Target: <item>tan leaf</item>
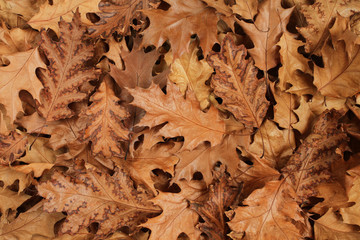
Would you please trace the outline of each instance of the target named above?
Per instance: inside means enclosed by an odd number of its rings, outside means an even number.
[[[349,240],[355,240],[360,238],[360,232],[358,232],[354,226],[343,223],[340,216],[333,212],[333,209],[330,208],[327,213],[317,220],[315,222],[314,229],[315,235],[315,239],[320,240],[336,239]]]
[[[324,64],[324,68],[314,65],[314,84],[323,96],[338,97],[336,98],[345,97],[349,97],[354,95],[360,91],[360,85],[357,79],[360,77],[360,72],[358,67],[360,63],[360,45],[353,46],[353,51],[350,58],[347,53],[346,46],[344,41],[337,41],[331,45],[328,41],[321,50]]]
[[[22,111],[22,106],[21,101],[19,97],[19,92],[22,90],[26,90],[32,95],[34,99],[40,99],[40,92],[42,88],[42,84],[37,77],[35,72],[36,68],[46,66],[41,59],[37,48],[23,52],[19,52],[9,55],[4,56],[9,60],[10,64],[4,67],[0,67],[0,102],[4,105],[11,120],[14,121],[18,112]]]
[[[287,129],[291,129],[293,124],[297,122],[298,121],[294,112],[294,109],[297,107],[298,103],[296,96],[292,94],[280,90],[279,88],[275,87],[271,87],[272,89],[273,94],[276,101],[276,105],[274,107],[274,121],[278,123],[280,127]]]
[[[82,100],[86,97],[85,93],[80,92],[78,88],[84,83],[97,78],[97,72],[92,68],[83,66],[88,59],[93,55],[93,48],[82,42],[86,28],[80,22],[80,16],[78,11],[74,16],[72,23],[67,23],[63,20],[59,22],[60,33],[61,32],[60,42],[54,42],[47,34],[45,30],[41,31],[42,40],[40,45],[49,60],[49,64],[46,70],[42,69],[40,78],[45,88],[41,92],[41,103],[38,108],[41,115],[47,121],[54,121],[73,116],[73,112],[67,105],[73,102],[78,102]]]
[[[207,185],[208,185],[212,182],[213,178],[212,170],[213,170],[216,163],[220,162],[226,165],[227,169],[231,176],[235,176],[240,161],[237,155],[236,150],[237,145],[241,143],[241,137],[231,135],[224,138],[223,142],[219,145],[212,147],[208,145],[204,144],[199,145],[198,147],[192,150],[186,151],[182,151],[176,155],[180,158],[175,168],[175,175],[172,181],[177,182],[182,179],[191,180],[195,172],[199,172],[202,174],[203,178]]]
[[[169,80],[170,80],[177,84],[182,94],[185,95],[187,89],[193,90],[202,110],[208,107],[210,103],[209,101],[210,87],[205,84],[212,74],[213,70],[205,60],[198,60],[198,55],[197,41],[193,41],[190,45],[189,52],[185,53],[179,58],[174,60],[171,51],[165,55],[165,61],[171,66],[171,70],[168,76]]]
[[[129,115],[125,108],[119,105],[118,100],[113,90],[113,84],[109,77],[105,77],[99,88],[90,99],[92,103],[81,116],[87,119],[87,124],[85,129],[83,138],[88,139],[92,142],[92,150],[94,154],[101,154],[106,157],[110,157],[114,155],[123,155],[124,152],[120,145],[120,142],[128,140],[129,131],[124,126],[121,121],[128,117]]]
[[[116,169],[114,175],[109,175],[89,167],[86,172],[82,171],[76,175],[76,179],[72,179],[57,172],[54,173],[51,180],[38,185],[39,194],[45,198],[44,209],[49,212],[59,212],[64,211],[68,213],[67,218],[61,228],[61,232],[66,233],[75,234],[81,229],[86,227],[93,222],[99,222],[98,236],[105,236],[123,226],[127,226],[132,230],[150,214],[159,213],[159,208],[148,202],[148,196],[144,193],[137,191],[133,186],[133,182],[122,169]]]
[[[13,169],[18,172],[23,172],[21,173],[29,174],[33,172],[34,177],[38,178],[39,177],[42,175],[45,170],[51,169],[54,165],[55,164],[49,163],[33,163],[26,165],[22,165],[14,166]]]
[[[353,224],[360,225],[360,205],[359,201],[360,197],[359,190],[360,184],[360,180],[359,176],[356,171],[356,169],[353,169],[349,171],[348,172],[354,179],[351,187],[348,192],[349,202],[354,203],[356,203],[350,207],[345,208],[341,208],[340,211],[341,214],[343,219],[343,222],[347,224]]]
[[[40,6],[40,11],[27,22],[33,28],[38,30],[50,28],[59,34],[61,32],[61,28],[58,23],[62,17],[63,21],[69,22],[73,19],[73,14],[77,9],[81,14],[81,22],[82,22],[88,25],[92,25],[91,21],[86,18],[86,13],[91,12],[99,12],[98,5],[101,0],[55,0],[51,6],[48,2],[44,2],[44,4]]]
[[[17,52],[25,52],[32,49],[36,47],[36,43],[38,39],[39,34],[37,31],[30,29],[26,29],[14,28],[9,30],[4,24],[3,27],[0,27],[0,52],[1,56],[3,54],[8,55],[13,54]]]
[[[181,194],[171,193],[166,193],[160,192],[158,196],[151,200],[155,204],[160,206],[163,210],[162,214],[154,218],[149,219],[147,222],[140,226],[148,228],[151,230],[151,234],[149,240],[166,239],[177,239],[180,233],[184,232],[190,239],[194,240],[198,240],[201,233],[195,226],[198,222],[198,214],[194,211],[188,208],[188,203],[185,198]]]
[[[254,48],[253,48],[248,51],[253,58],[255,62],[255,66],[265,71],[274,67],[279,63],[279,57],[278,48],[276,44],[280,39],[282,33],[286,30],[286,26],[289,20],[291,14],[294,8],[284,9],[282,8],[280,0],[266,0],[261,2],[259,8],[259,12],[254,23],[248,23],[243,21],[239,21],[240,26],[244,29],[245,33],[249,35],[254,44]]]
[[[0,189],[0,212],[3,216],[9,209],[15,210],[24,202],[30,198],[32,196],[27,195],[24,193],[20,193],[12,191],[7,188],[3,188],[5,189]],[[1,230],[1,226],[0,228]]]
[[[285,91],[299,95],[312,94],[316,91],[315,87],[305,74],[313,74],[308,64],[308,60],[303,55],[298,52],[299,47],[303,46],[305,44],[301,41],[296,39],[294,35],[288,32],[284,32],[280,40],[277,44],[280,48],[280,57],[282,66],[279,70],[279,83],[278,85],[281,91]],[[289,89],[288,85],[291,84]]]
[[[198,145],[204,141],[208,141],[214,146],[221,143],[225,129],[225,125],[218,115],[218,111],[211,107],[207,113],[202,112],[196,99],[193,93],[188,91],[186,95],[186,101],[183,97],[181,93],[175,84],[169,82],[166,89],[167,93],[166,96],[157,85],[153,84],[147,89],[143,89],[138,87],[134,89],[127,89],[134,98],[133,105],[143,108],[146,112],[146,114],[137,125],[153,127],[163,123],[168,122],[164,127],[159,130],[159,134],[168,137],[184,136],[185,140],[183,148],[185,149],[193,149]]]
[[[166,11],[158,9],[146,10],[142,11],[150,18],[150,26],[144,32],[144,45],[154,45],[158,48],[168,39],[171,45],[173,51],[174,59],[178,58],[183,54],[188,51],[188,47],[191,39],[191,35],[196,33],[200,40],[200,47],[202,48],[204,56],[208,54],[212,47],[217,41],[216,35],[218,18],[214,9],[207,6],[206,4],[199,0],[190,0],[186,1],[178,0],[166,0],[172,6]],[[157,16],[163,16],[160,18]]]
[[[202,218],[206,222],[197,224],[197,226],[201,231],[207,235],[209,239],[217,240],[221,240],[225,239],[226,233],[226,226],[224,218],[225,216],[225,210],[232,204],[236,197],[238,192],[236,188],[231,187],[225,173],[221,173],[221,175],[217,178],[213,184],[209,186],[209,195],[207,200],[203,202],[190,202],[190,208],[197,212]]]
[[[16,181],[18,180],[19,189],[18,190],[19,194],[21,192],[32,183],[32,176],[23,172],[19,171],[14,167],[8,166],[0,166],[0,180],[3,184],[3,188],[11,185]]]
[[[215,69],[216,73],[211,81],[211,85],[214,89],[214,93],[218,96],[222,98],[223,102],[224,108],[232,112],[237,119],[244,124],[247,128],[260,127],[262,121],[266,113],[269,104],[265,96],[266,90],[265,79],[259,79],[256,77],[257,71],[253,64],[252,60],[245,59],[247,53],[244,45],[236,46],[234,41],[230,35],[227,35],[222,42],[221,47],[221,52],[217,53],[213,52],[208,56],[207,61]]]
[[[342,161],[342,158],[335,150],[343,145],[347,143],[347,137],[345,133],[337,128],[339,118],[343,115],[335,110],[330,111],[326,111],[320,116],[314,126],[312,133],[305,140],[288,162],[286,166],[282,171],[288,183],[295,191],[298,196],[302,201],[306,201],[310,197],[317,197],[319,193],[317,188],[320,184],[332,182],[336,180],[332,175],[332,165]]]
[[[296,194],[284,180],[267,182],[264,188],[253,191],[248,198],[243,201],[244,206],[237,207],[235,210],[235,216],[228,224],[231,230],[238,232],[245,232],[248,239],[256,239],[260,240],[275,239],[284,240],[282,239],[296,240],[309,236],[308,225],[307,219],[302,216],[302,211],[296,201]],[[228,215],[231,215],[232,211],[228,211]]]
[[[27,136],[19,131],[18,130],[16,131],[12,131],[7,135],[0,135],[0,164],[7,165],[11,164],[12,163],[20,157],[25,151],[25,146],[27,145],[28,141]]]
[[[301,11],[305,16],[308,25],[297,30],[305,37],[307,41],[305,46],[305,50],[311,54],[319,54],[322,46],[329,35],[329,26],[338,13],[343,16],[348,16],[352,14],[352,11],[360,11],[360,4],[355,0],[316,0],[314,4],[310,5],[302,5]]]
[[[230,4],[225,3],[225,1],[223,0],[203,0],[208,6],[212,7],[217,10],[216,11],[221,13],[225,15],[226,16],[230,16],[233,14],[233,10],[232,12]]]
[[[32,145],[30,149],[30,145],[29,143],[26,147],[26,155],[18,160],[27,163],[37,163],[52,164],[54,163],[56,158],[55,153],[53,150],[46,146],[47,142],[48,144],[48,139],[40,137],[34,137],[30,136],[29,135],[28,140]]]
[[[54,228],[55,223],[65,216],[61,213],[48,213],[44,212],[40,206],[43,205],[40,203],[35,206],[29,210],[25,212],[20,214],[15,220],[9,223],[4,224],[0,229],[0,238],[5,240],[16,239],[31,239],[35,238],[52,239],[55,237]]]
[[[292,125],[293,128],[296,129],[302,134],[306,133],[311,127],[311,124],[313,120],[314,120],[316,115],[313,113],[310,107],[310,103],[307,100],[305,96],[301,96],[300,100],[300,104],[298,108],[293,111],[296,113],[298,120],[299,121]]]
[[[127,0],[123,1],[115,0],[110,0],[108,1],[101,1],[99,4],[99,8],[102,12],[96,13],[100,19],[99,21],[89,28],[89,32],[95,36],[103,35],[107,36],[111,35],[114,31],[124,35],[128,34],[131,26],[133,25],[132,22],[135,18],[138,22],[139,26],[145,19],[144,15],[141,12],[141,10],[156,8],[159,2],[158,0]]]
[[[234,5],[231,6],[231,10],[232,9],[234,14],[239,14],[242,18],[247,19],[253,19],[256,14],[257,14],[258,10],[258,1],[256,0],[240,0],[242,1],[237,0]]]

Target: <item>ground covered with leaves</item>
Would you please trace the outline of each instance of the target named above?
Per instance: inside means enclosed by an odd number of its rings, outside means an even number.
[[[352,0],[85,0],[0,0],[0,7],[0,157],[0,240],[29,239],[85,240],[96,239],[157,240],[200,239],[219,240],[224,239],[271,240],[296,239],[360,239],[360,1]]]

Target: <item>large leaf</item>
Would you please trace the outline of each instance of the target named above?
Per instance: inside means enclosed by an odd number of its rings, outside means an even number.
[[[166,137],[184,136],[185,140],[184,145],[184,149],[192,149],[204,141],[209,141],[213,146],[221,143],[225,129],[225,124],[220,118],[216,109],[211,107],[207,113],[202,112],[194,95],[191,91],[188,91],[185,99],[175,84],[169,83],[166,88],[167,94],[164,94],[158,86],[153,84],[147,89],[143,89],[138,87],[134,89],[127,89],[134,98],[133,105],[143,108],[147,112],[138,125],[153,127],[168,122],[164,127],[160,129],[159,133]]]
[[[265,96],[266,90],[265,79],[259,79],[256,77],[257,69],[255,68],[251,59],[246,59],[247,52],[244,46],[236,46],[234,41],[230,35],[227,35],[224,39],[221,45],[221,52],[218,53],[214,52],[209,55],[207,59],[208,63],[215,69],[216,73],[212,79],[211,84],[214,89],[214,93],[218,96],[222,98],[224,107],[228,110],[233,113],[235,117],[249,128],[260,127],[262,121],[267,111],[268,103]]]
[[[41,69],[41,78],[44,88],[41,92],[41,99],[38,110],[46,121],[53,121],[73,116],[73,111],[68,108],[68,104],[83,100],[88,94],[80,92],[79,87],[86,82],[97,78],[97,73],[93,68],[85,67],[85,64],[93,54],[93,47],[86,45],[83,41],[84,35],[86,28],[80,22],[80,15],[77,11],[71,23],[67,23],[63,20],[59,22],[59,26],[61,34],[59,42],[53,41],[47,34],[44,29],[41,33],[42,40],[41,43],[41,48],[45,53],[49,61],[49,65],[47,66],[47,70]]]
[[[126,173],[121,169],[116,169],[115,174],[111,176],[89,167],[86,171],[79,172],[74,179],[65,176],[57,172],[54,173],[51,180],[38,185],[38,190],[40,195],[47,199],[43,208],[49,212],[60,212],[65,211],[68,215],[66,220],[62,227],[61,232],[73,234],[95,222],[99,223],[99,229],[97,234],[103,236],[113,232],[117,229],[123,226],[128,226],[133,231],[140,222],[145,220],[147,215],[161,212],[159,208],[148,202],[148,196],[144,193],[138,191],[133,187],[133,183]]]

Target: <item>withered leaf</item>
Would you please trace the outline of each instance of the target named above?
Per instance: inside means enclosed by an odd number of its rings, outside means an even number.
[[[101,154],[106,157],[110,157],[114,155],[123,155],[124,151],[121,147],[119,142],[128,140],[129,132],[122,123],[122,121],[129,116],[129,115],[125,108],[119,105],[119,100],[115,95],[113,88],[113,84],[109,77],[105,77],[98,90],[89,100],[93,102],[81,116],[87,119],[87,125],[83,134],[85,139],[89,139],[92,143],[92,150],[94,154]]]
[[[169,82],[166,89],[167,93],[165,95],[158,86],[153,83],[148,89],[144,89],[137,87],[134,89],[127,89],[134,98],[133,105],[144,109],[147,112],[138,125],[153,127],[168,122],[165,126],[159,130],[159,134],[168,137],[184,136],[185,140],[183,148],[186,149],[193,149],[198,145],[204,141],[208,141],[214,146],[221,143],[225,130],[225,125],[219,116],[218,112],[215,108],[211,107],[207,113],[202,112],[194,95],[191,91],[188,91],[185,99],[175,84]]]
[[[158,9],[146,10],[142,11],[150,18],[150,27],[144,31],[144,45],[150,45],[152,44],[159,48],[168,38],[171,45],[175,59],[179,57],[184,53],[188,51],[188,46],[190,42],[192,34],[197,34],[200,40],[200,46],[202,49],[205,56],[208,54],[212,47],[217,41],[216,35],[218,18],[214,10],[214,9],[208,7],[206,4],[199,0],[190,0],[186,1],[178,0],[165,0],[172,6],[166,11]],[[157,16],[163,16],[160,18]]]
[[[237,189],[231,187],[225,173],[223,171],[220,176],[215,180],[215,183],[209,186],[209,195],[207,200],[203,202],[190,202],[190,208],[197,212],[202,218],[206,222],[200,223],[196,226],[211,239],[216,240],[223,240],[226,235],[225,220],[224,220],[226,208],[230,206],[235,199],[238,193]]]
[[[53,121],[70,117],[74,115],[73,111],[68,106],[68,104],[82,100],[88,95],[79,91],[79,87],[86,82],[97,78],[97,71],[92,67],[85,67],[86,61],[90,59],[93,54],[93,48],[87,45],[83,42],[84,34],[86,28],[81,24],[79,12],[76,12],[71,23],[67,23],[63,20],[59,22],[59,26],[61,34],[58,42],[53,41],[48,35],[45,30],[41,30],[41,48],[45,53],[49,61],[49,65],[47,66],[47,70],[41,69],[41,78],[44,88],[41,92],[41,100],[38,109],[39,113],[44,117],[46,121]]]
[[[342,156],[336,152],[336,149],[345,144],[346,146],[347,137],[345,133],[340,129],[337,128],[339,118],[343,115],[335,110],[330,111],[326,111],[321,115],[319,116],[318,120],[314,126],[313,132],[309,135],[291,158],[285,167],[282,171],[288,184],[293,188],[298,196],[302,201],[306,201],[310,197],[315,197],[319,195],[317,188],[321,184],[337,180],[332,175],[332,165],[342,160]]]
[[[293,8],[285,9],[281,6],[281,0],[265,0],[260,3],[259,8],[259,13],[254,23],[250,23],[242,21],[239,21],[239,24],[250,37],[254,44],[254,48],[250,49],[249,52],[253,58],[257,67],[265,71],[266,71],[276,66],[279,62],[279,57],[278,48],[276,44],[280,39],[282,33],[286,31],[286,26],[289,20]]]
[[[222,98],[224,107],[232,113],[240,122],[244,123],[247,128],[260,127],[262,121],[266,113],[269,104],[265,97],[266,89],[265,79],[259,79],[256,77],[257,69],[255,68],[251,59],[246,59],[247,52],[244,45],[236,46],[234,41],[230,35],[227,35],[224,39],[221,45],[221,53],[212,52],[207,59],[208,63],[215,69],[216,73],[212,79],[211,84],[214,89],[214,93],[218,96]]]
[[[37,77],[35,72],[36,68],[45,66],[41,59],[37,48],[23,52],[19,52],[9,55],[4,56],[10,61],[10,65],[0,67],[0,102],[4,105],[11,120],[14,121],[18,112],[22,111],[21,101],[18,95],[21,90],[25,90],[29,92],[35,99],[40,99],[40,91],[42,87],[41,83]]]
[[[231,221],[227,223],[234,232],[244,232],[249,239],[257,239],[261,240],[272,239],[286,239],[297,240],[309,236],[308,221],[304,216],[302,216],[301,210],[296,201],[296,194],[284,180],[267,182],[264,188],[253,191],[247,199],[243,201],[244,206],[237,207],[234,211],[235,215]],[[228,211],[227,214],[231,215],[233,211]]]
[[[128,34],[131,26],[133,25],[132,22],[135,18],[138,22],[139,26],[145,19],[144,15],[141,12],[141,10],[152,8],[156,8],[159,2],[158,0],[127,0],[123,1],[119,0],[109,0],[105,1],[101,1],[99,4],[99,8],[102,12],[96,13],[101,19],[88,29],[90,33],[95,36],[102,35],[107,36],[111,35],[115,31],[121,34]]]
[[[0,135],[0,164],[7,165],[11,164],[13,162],[21,156],[25,151],[25,146],[27,145],[28,141],[27,136],[19,131],[12,131],[7,135]]]
[[[94,222],[99,223],[99,228],[97,234],[100,236],[105,236],[123,226],[127,226],[133,231],[139,223],[145,220],[148,215],[159,213],[160,209],[148,201],[149,197],[146,193],[137,191],[134,187],[132,181],[124,170],[117,168],[112,176],[101,172],[93,168],[89,168],[85,171],[79,172],[74,179],[67,177],[60,173],[56,172],[53,174],[51,180],[38,185],[39,194],[45,198],[44,209],[49,212],[67,212],[68,215],[60,231],[64,233],[76,234],[79,230],[88,226]]]

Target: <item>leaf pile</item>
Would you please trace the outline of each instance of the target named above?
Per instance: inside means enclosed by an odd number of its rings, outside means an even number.
[[[54,239],[58,240],[121,239],[133,240],[180,239],[238,240],[299,239],[360,239],[360,4],[358,0],[261,0],[51,0],[0,1],[0,189],[0,239]]]

